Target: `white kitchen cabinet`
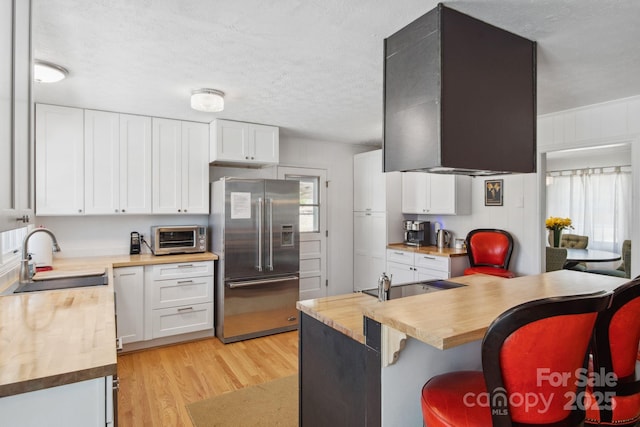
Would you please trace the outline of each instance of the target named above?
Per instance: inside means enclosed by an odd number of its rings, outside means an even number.
[[[386,226],[386,214],[383,212],[354,212],[354,290],[357,291],[376,287],[378,278],[385,270]]]
[[[142,341],[144,338],[144,267],[140,266],[130,267],[114,268],[114,283],[116,303],[117,337],[120,345],[128,344],[133,342]]]
[[[386,267],[385,253],[387,243],[399,242],[403,240],[402,229],[402,215],[400,211],[400,191],[401,185],[400,172],[382,173],[382,150],[376,150],[357,154],[353,157],[354,207],[354,220],[353,277],[354,291],[376,287],[379,276],[384,272]]]
[[[119,141],[120,153],[119,176],[119,208],[121,213],[142,214],[152,212],[152,142],[151,117],[123,114],[119,114],[120,137]]]
[[[210,162],[217,164],[241,164],[257,166],[272,165],[279,164],[279,127],[218,119],[212,122],[210,126]]]
[[[353,165],[354,199],[354,211],[363,211],[382,212],[386,211],[386,175],[382,170],[382,150],[375,150],[355,155]]]
[[[208,128],[206,124],[166,119],[153,118],[153,168],[153,213],[178,213],[205,214],[209,212],[208,163],[209,153]]]
[[[145,339],[153,339],[209,329],[213,330],[213,319],[214,311],[213,282],[214,266],[213,261],[178,263],[149,266],[145,267]]]
[[[23,1],[0,0],[0,96],[0,231],[21,227],[28,223],[33,215],[33,205],[31,179],[33,175],[31,154],[32,150],[32,134],[31,129],[32,117],[31,90],[32,84],[31,73],[31,33],[30,20],[31,2],[27,0]]]
[[[85,193],[84,197],[86,214],[111,214],[119,211],[119,168],[120,164],[119,149],[119,117],[117,113],[89,110],[84,111],[84,149]]]
[[[464,275],[464,269],[468,267],[468,260],[466,256],[459,256],[453,257],[433,255],[410,251],[406,251],[395,249],[387,249],[386,260],[387,258],[387,274],[393,274],[392,281],[392,285],[397,285],[417,281],[443,279]]]
[[[36,215],[76,215],[84,213],[84,110],[75,108],[38,104],[36,108]]]
[[[442,214],[463,215],[471,213],[471,180],[470,176],[425,173],[419,172],[404,172],[402,176],[402,212],[408,214]]]
[[[46,426],[51,427],[102,427],[114,425],[113,386],[113,376],[107,376],[79,382],[28,392],[0,398],[0,425],[5,426],[36,427]]]

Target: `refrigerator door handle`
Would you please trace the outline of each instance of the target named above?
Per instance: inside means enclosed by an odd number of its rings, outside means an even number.
[[[273,262],[273,199],[267,199],[269,207],[269,256],[268,271],[274,271]]]
[[[258,261],[257,270],[261,272],[263,271],[262,261],[263,255],[262,256],[263,234],[263,218],[262,218],[264,206],[263,200],[260,196],[258,199],[258,206],[257,204],[258,211],[257,215],[258,221],[258,243],[257,241],[258,249]]]
[[[298,279],[298,276],[288,276],[284,277],[271,279],[266,279],[246,281],[236,282],[227,282],[225,286],[232,289],[237,288],[255,286],[266,284],[277,283],[285,281],[296,280]]]

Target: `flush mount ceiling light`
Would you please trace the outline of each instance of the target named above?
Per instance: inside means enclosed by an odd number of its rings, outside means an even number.
[[[196,110],[207,112],[221,112],[224,108],[224,93],[218,90],[212,89],[199,89],[193,91],[191,97],[191,107]]]
[[[68,70],[62,67],[55,64],[44,61],[36,60],[34,62],[34,79],[36,82],[47,83],[51,83],[60,81],[64,79],[68,74]]]

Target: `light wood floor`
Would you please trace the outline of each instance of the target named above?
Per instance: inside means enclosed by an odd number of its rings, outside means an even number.
[[[298,369],[298,331],[293,331],[225,345],[215,338],[121,355],[118,359],[118,373],[120,380],[120,390],[118,400],[118,421],[120,427],[141,426],[192,426],[186,405],[206,398],[296,373]]]

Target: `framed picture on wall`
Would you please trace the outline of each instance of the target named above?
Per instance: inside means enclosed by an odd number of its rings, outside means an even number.
[[[503,206],[503,179],[497,180],[485,180],[485,206]]]

